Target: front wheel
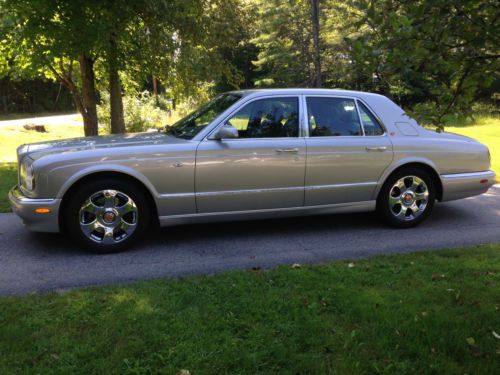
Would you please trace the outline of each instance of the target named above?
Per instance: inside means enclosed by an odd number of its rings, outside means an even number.
[[[148,202],[143,192],[134,185],[117,179],[93,181],[78,188],[70,198],[65,214],[66,228],[68,233],[77,243],[90,250],[101,253],[109,253],[123,250],[137,240],[147,229],[150,219],[150,210]]]
[[[427,218],[432,211],[435,201],[435,190],[434,183],[430,175],[421,169],[415,168],[407,168],[397,171],[387,179],[379,194],[377,202],[377,210],[386,223],[392,226],[400,228],[407,228],[416,226]]]

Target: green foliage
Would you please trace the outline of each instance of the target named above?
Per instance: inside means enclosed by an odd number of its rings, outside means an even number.
[[[356,3],[363,14],[358,25],[367,27],[364,32],[349,41],[352,47],[353,69],[359,77],[359,87],[366,90],[382,92],[395,98],[402,105],[413,110],[414,114],[425,122],[429,122],[441,129],[446,121],[446,116],[458,112],[468,114],[478,90],[491,84],[495,76],[498,78],[499,58],[498,52],[499,38],[497,30],[498,10],[495,1],[453,0],[427,0],[416,2],[385,0],[371,0]]]
[[[163,95],[156,98],[150,93],[146,91],[136,95],[127,95],[123,97],[124,114],[125,124],[127,132],[141,132],[149,129],[158,128],[167,124],[171,115],[171,101],[167,100]],[[104,132],[110,134],[110,109],[109,94],[106,92],[101,92],[101,103],[98,107],[98,114],[101,124],[104,125]]]
[[[81,289],[60,293],[1,298],[0,303],[0,373],[149,374],[153,373],[174,374],[184,368],[195,374],[337,374],[495,374],[498,369],[498,339],[500,320],[498,312],[498,288],[500,281],[500,245],[486,245],[464,249],[386,256],[351,262],[343,261],[316,266],[284,267],[268,271],[238,271],[218,275],[143,282],[125,286]]]
[[[4,163],[0,161],[0,212],[11,212],[10,205],[7,199],[8,192],[11,188],[17,184],[17,167],[16,163]]]

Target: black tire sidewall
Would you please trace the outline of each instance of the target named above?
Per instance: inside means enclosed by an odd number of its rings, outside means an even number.
[[[435,184],[431,176],[425,170],[418,168],[413,168],[409,167],[398,170],[389,176],[383,186],[378,196],[377,203],[377,211],[384,221],[391,226],[399,228],[410,228],[419,224],[429,216],[435,204],[436,194]],[[399,179],[409,175],[421,178],[425,183],[429,192],[428,202],[424,212],[414,220],[406,221],[397,219],[391,212],[388,202],[388,197],[393,186]]]
[[[128,248],[140,238],[144,235],[149,225],[151,212],[147,198],[140,188],[128,182],[117,179],[101,179],[85,183],[74,190],[68,200],[65,211],[62,216],[65,221],[65,227],[67,234],[80,246],[95,253],[110,253],[122,251]],[[79,220],[79,211],[84,201],[93,194],[99,191],[108,189],[120,191],[129,196],[136,204],[138,211],[138,225],[134,232],[128,237],[122,241],[111,245],[103,245],[96,242],[87,237],[81,230]]]

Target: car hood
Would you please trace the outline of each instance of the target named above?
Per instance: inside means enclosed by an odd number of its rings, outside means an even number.
[[[19,159],[28,156],[35,160],[47,155],[97,149],[139,146],[153,144],[172,144],[189,142],[186,140],[177,138],[158,132],[147,132],[143,133],[137,133],[103,136],[82,137],[20,145],[17,150]]]

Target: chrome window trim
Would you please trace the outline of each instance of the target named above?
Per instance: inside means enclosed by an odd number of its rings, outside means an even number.
[[[303,102],[305,115],[306,127],[308,132],[306,138],[312,138],[310,139],[319,138],[325,139],[329,138],[336,139],[340,137],[344,138],[349,137],[355,138],[364,137],[382,137],[387,136],[387,130],[384,124],[371,108],[365,101],[360,98],[354,96],[336,95],[326,94],[303,94]],[[324,97],[344,99],[350,99],[355,101],[355,105],[357,110],[359,119],[363,133],[363,135],[357,136],[342,136],[344,135],[336,136],[331,136],[311,137],[309,133],[309,118],[307,108],[307,97]],[[384,132],[380,135],[366,135],[364,130],[364,126],[361,119],[357,102],[360,101],[369,111],[374,117],[382,128]]]
[[[365,133],[365,136],[370,137],[377,137],[386,136],[387,132],[386,128],[383,124],[379,117],[375,114],[367,104],[367,103],[362,100],[358,98],[356,98],[356,107],[358,108],[358,112],[363,129],[364,131],[364,125],[361,119],[361,115],[360,115],[358,102],[362,103],[370,113],[375,119],[383,131],[383,133],[379,135],[366,135]]]
[[[361,116],[357,100],[354,100],[355,105],[357,114],[358,114],[358,118],[360,123],[361,129],[362,127],[363,136],[366,136],[366,132],[365,131],[363,122]]]
[[[203,137],[202,141],[211,141],[210,136],[226,123],[227,120],[229,119],[241,109],[245,106],[254,102],[255,101],[265,99],[271,99],[288,98],[292,97],[297,99],[299,114],[298,118],[299,122],[298,126],[299,134],[297,137],[285,137],[263,138],[239,138],[223,139],[224,142],[231,140],[231,141],[238,140],[257,140],[274,139],[272,140],[281,139],[296,139],[303,138],[303,135],[301,133],[301,103],[300,98],[301,94],[283,94],[275,95],[269,94],[271,95],[265,95],[253,97],[249,99],[242,101],[239,106],[234,108],[228,115],[224,116],[221,120],[216,122],[212,129]],[[235,103],[236,106],[239,102]],[[243,96],[242,100],[245,98]]]

